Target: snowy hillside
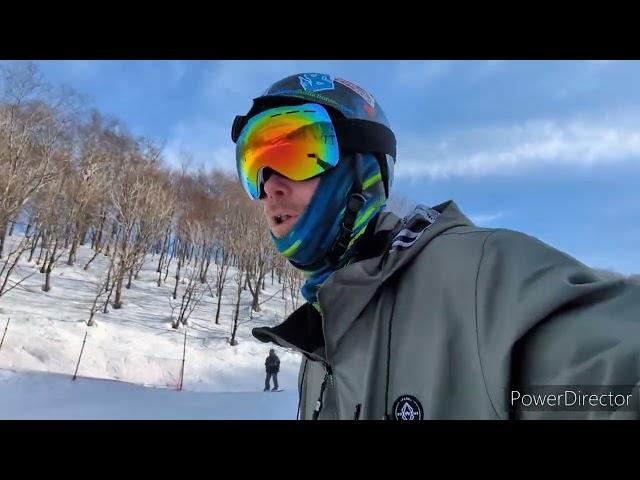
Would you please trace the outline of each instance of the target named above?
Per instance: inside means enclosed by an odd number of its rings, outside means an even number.
[[[262,393],[264,381],[264,360],[272,344],[262,344],[251,337],[251,327],[281,323],[284,313],[292,310],[291,300],[286,303],[280,292],[281,285],[269,275],[260,299],[262,311],[250,313],[251,298],[249,291],[243,292],[236,346],[229,345],[235,299],[234,268],[230,268],[222,298],[220,325],[214,324],[216,301],[208,289],[190,318],[188,328],[172,329],[170,301],[175,282],[170,271],[164,285],[157,287],[157,257],[150,256],[130,289],[123,291],[123,309],[95,314],[96,327],[86,326],[100,274],[107,268],[107,257],[99,255],[86,272],[82,268],[94,252],[87,245],[80,247],[76,264],[71,268],[62,257],[51,274],[51,291],[43,293],[44,275],[37,272],[17,288],[0,298],[0,339],[10,318],[0,353],[0,370],[6,370],[0,379],[4,394],[0,396],[0,412],[15,411],[8,407],[8,385],[14,385],[13,396],[33,385],[41,393],[50,387],[59,395],[66,395],[75,402],[88,395],[96,402],[110,403],[116,397],[122,399],[131,398],[129,414],[138,419],[138,415],[165,417],[159,405],[167,399],[167,405],[174,401],[186,402],[184,408],[203,402],[226,410],[230,403],[239,402],[230,412],[239,412],[251,394],[205,400],[191,392],[257,392],[259,398],[265,395],[275,397],[258,403],[282,402],[294,410],[284,418],[295,418],[297,379],[300,354],[274,347],[281,360],[280,385],[286,391],[281,393]],[[90,383],[97,386],[92,393],[84,390],[82,377],[112,380],[165,388],[143,389],[113,382]],[[49,372],[64,375],[47,381],[32,375],[19,379],[6,371],[31,372]],[[25,256],[13,278],[18,280],[36,271],[35,262],[27,263]],[[177,391],[181,375],[186,330],[186,345],[182,393]],[[82,354],[77,374],[80,381],[71,382],[82,349]],[[207,410],[211,417],[226,418],[224,412]],[[153,403],[160,402],[151,410],[145,410],[144,405],[150,401],[151,394]],[[7,237],[9,249],[20,237]],[[59,416],[54,410],[46,410],[53,416]],[[264,415],[270,417],[269,406]]]

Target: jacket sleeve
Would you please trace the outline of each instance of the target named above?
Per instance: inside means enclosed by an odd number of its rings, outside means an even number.
[[[478,351],[487,391],[498,418],[611,418],[640,419],[640,286],[623,279],[616,280],[604,279],[591,269],[568,255],[524,234],[505,230],[497,230],[485,237],[477,271],[475,296]],[[625,386],[631,397],[627,398],[626,410],[600,411],[587,407],[579,411],[542,410],[529,411],[516,401],[517,393],[559,393],[565,390],[557,386],[568,386],[575,392],[590,392],[589,386]],[[552,391],[543,389],[550,384],[557,387]]]

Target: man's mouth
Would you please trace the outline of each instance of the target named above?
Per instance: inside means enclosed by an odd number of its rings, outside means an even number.
[[[284,214],[279,214],[277,215],[272,216],[272,220],[275,225],[281,225],[287,223],[293,219],[298,217],[294,215]]]

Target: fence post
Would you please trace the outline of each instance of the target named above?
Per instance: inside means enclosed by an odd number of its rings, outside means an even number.
[[[0,350],[1,350],[4,339],[9,325],[10,320],[10,316],[7,321],[7,322],[4,333],[3,332],[2,340],[0,342]]]
[[[75,380],[77,376],[77,371],[78,373],[79,366],[84,348],[86,341],[86,339],[88,332],[85,332],[85,336],[83,342],[76,369],[73,377],[72,380]]]
[[[180,378],[180,384],[178,390],[181,391],[183,386],[184,370],[185,364],[186,348],[187,330],[185,329],[184,339],[183,350],[183,355],[181,371]]]

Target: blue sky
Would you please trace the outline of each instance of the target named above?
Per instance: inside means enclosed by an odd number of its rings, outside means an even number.
[[[147,135],[165,143],[165,159],[177,165],[187,151],[197,163],[234,170],[234,148],[229,132],[234,115],[249,110],[251,99],[280,77],[301,72],[323,72],[349,79],[371,92],[385,111],[399,141],[394,192],[412,201],[432,205],[453,199],[478,225],[516,229],[537,237],[588,264],[629,274],[640,273],[640,78],[640,61],[235,61],[37,61],[45,79],[56,84],[64,83],[86,95],[90,106],[119,119],[135,134]]]

